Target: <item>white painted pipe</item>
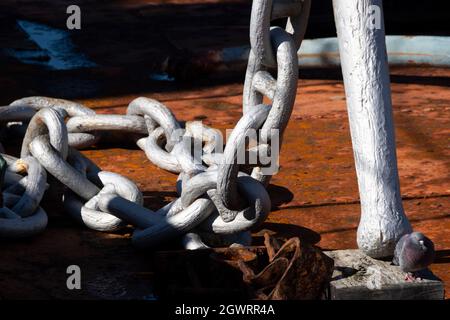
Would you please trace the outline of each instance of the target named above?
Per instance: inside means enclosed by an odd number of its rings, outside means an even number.
[[[353,148],[355,160],[361,204],[361,218],[357,233],[357,242],[360,249],[371,257],[385,257],[393,254],[396,242],[404,234],[412,230],[402,206],[397,166],[396,147],[392,112],[389,73],[387,59],[383,18],[382,0],[333,0],[333,5],[339,45]],[[379,25],[372,24],[370,18],[375,18],[378,11]]]
[[[386,38],[386,43],[389,65],[398,66],[419,66],[424,65],[440,67],[446,67],[450,66],[450,37],[446,36],[418,36],[396,35],[388,35]],[[316,68],[340,66],[339,47],[337,37],[328,37],[326,38],[304,39],[297,53],[298,59],[299,68]],[[239,64],[245,63],[249,59],[250,47],[246,45],[225,48],[217,52],[218,61],[226,65]],[[261,79],[253,79],[253,83],[260,80]],[[256,82],[255,86],[260,85]],[[265,76],[261,74],[259,77]]]

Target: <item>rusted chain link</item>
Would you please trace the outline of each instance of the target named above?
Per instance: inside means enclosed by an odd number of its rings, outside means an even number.
[[[3,201],[0,210],[0,236],[19,237],[32,235],[44,230],[48,217],[39,206],[47,186],[46,172],[51,174],[50,184],[58,181],[66,188],[61,200],[68,215],[91,229],[110,232],[129,225],[135,228],[132,237],[132,243],[139,247],[154,247],[167,240],[178,237],[186,249],[199,249],[217,245],[250,245],[251,239],[250,230],[265,220],[271,209],[270,198],[264,185],[273,173],[264,173],[262,169],[275,164],[269,153],[278,154],[283,133],[291,114],[296,94],[298,74],[297,52],[304,34],[311,0],[254,0],[251,18],[251,48],[243,97],[243,116],[233,130],[225,146],[220,131],[208,127],[197,120],[181,124],[165,105],[155,100],[142,97],[133,100],[128,106],[125,115],[98,114],[79,103],[46,97],[30,97],[17,100],[5,107],[0,108],[0,126],[7,126],[14,123],[24,131],[20,159],[4,155],[6,161],[5,178],[1,186]],[[103,171],[76,149],[92,146],[113,131],[122,132],[133,137],[152,163],[163,169],[178,174],[177,187],[178,198],[157,211],[144,208],[142,193],[133,182],[117,173]],[[282,17],[288,17],[286,29],[270,26],[270,21]],[[271,105],[262,104],[264,95],[273,101]],[[277,69],[276,79],[270,74],[270,69]],[[243,172],[253,169],[252,175]]]

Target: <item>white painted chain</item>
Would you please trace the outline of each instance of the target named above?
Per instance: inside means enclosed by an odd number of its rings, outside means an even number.
[[[280,141],[289,120],[295,100],[298,75],[297,51],[303,38],[309,13],[310,0],[253,0],[250,28],[251,49],[243,94],[243,115],[232,132],[224,149],[220,132],[194,120],[182,125],[165,105],[153,99],[141,97],[130,102],[125,115],[98,114],[81,104],[65,100],[43,97],[30,97],[17,100],[5,107],[0,108],[0,124],[17,127],[15,132],[24,131],[20,160],[3,154],[7,164],[5,179],[2,185],[3,206],[0,210],[0,237],[21,237],[36,234],[45,228],[48,218],[39,205],[47,186],[46,172],[66,187],[62,200],[67,213],[77,221],[92,229],[102,231],[114,231],[128,224],[135,227],[131,241],[138,247],[154,247],[170,239],[181,236],[184,247],[188,249],[206,248],[210,245],[250,245],[251,239],[250,230],[264,221],[270,212],[271,202],[265,187],[271,175],[261,173],[261,164],[239,163],[237,159],[240,148],[247,146],[246,138],[249,130],[258,130],[258,146],[246,149],[247,154],[261,154],[273,147],[272,130],[279,130]],[[177,185],[178,198],[155,212],[144,207],[142,194],[132,181],[116,173],[103,171],[76,149],[95,145],[102,138],[114,131],[128,133],[139,137],[136,142],[152,163],[165,170],[179,174]],[[286,30],[270,26],[271,20],[288,17]],[[252,176],[242,172],[244,166],[253,167]],[[262,104],[264,94],[273,101],[271,105]],[[277,71],[276,79],[270,74],[271,68]],[[202,152],[192,152],[192,145]]]

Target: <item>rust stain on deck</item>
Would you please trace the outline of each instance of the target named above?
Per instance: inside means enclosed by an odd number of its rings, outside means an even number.
[[[355,240],[360,211],[349,129],[345,106],[344,96],[342,83],[301,80],[294,112],[286,132],[281,158],[281,170],[273,179],[269,191],[272,198],[273,210],[263,228],[276,229],[280,235],[306,235],[308,239],[320,239],[318,245],[325,249],[356,248]],[[448,234],[450,228],[449,151],[448,146],[450,93],[446,87],[407,84],[393,84],[393,94],[400,178],[405,209],[415,229],[425,232],[435,243],[438,254],[432,270],[448,284],[450,280],[448,257],[450,245]],[[105,277],[113,277],[124,287],[136,282],[135,274],[150,269],[147,253],[133,249],[129,241],[130,230],[117,234],[107,234],[83,229],[63,215],[60,208],[50,208],[50,228],[40,236],[20,242],[2,243],[3,261],[0,272],[9,276],[0,280],[0,296],[11,298],[20,296],[53,297],[67,297],[67,293],[53,280],[65,277],[63,267],[74,261],[81,262],[88,272],[87,282],[91,289],[80,297],[103,297],[108,287],[101,290],[93,285],[98,282],[97,275],[107,269]],[[152,165],[141,150],[128,145],[86,150],[82,152],[105,170],[121,173],[135,181],[144,194],[146,207],[157,209],[176,197],[175,186],[176,176]],[[234,85],[225,85],[211,90],[190,91],[188,100],[180,98],[179,93],[167,94],[166,103],[180,120],[192,120],[203,114],[205,122],[221,130],[232,128],[240,116],[241,91]],[[97,109],[99,113],[123,113],[130,98],[116,97],[110,99],[100,100],[102,107]],[[36,270],[51,270],[36,283],[24,285],[26,280],[36,274]],[[122,293],[120,286],[109,290],[118,291],[116,299],[122,294],[135,297],[136,292]],[[95,107],[97,100],[81,100],[86,104]],[[123,273],[114,273],[120,267]],[[20,270],[22,276],[15,275]]]

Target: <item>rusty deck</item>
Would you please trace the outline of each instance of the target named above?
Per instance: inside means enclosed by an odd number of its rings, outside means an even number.
[[[281,170],[269,187],[273,208],[268,220],[262,228],[286,236],[297,235],[328,250],[356,248],[356,231],[360,210],[343,85],[336,70],[302,71],[296,103],[285,137],[280,161]],[[133,77],[134,70],[147,68],[150,74],[153,67],[148,61],[163,61],[167,52],[178,51],[165,40],[162,45],[154,45],[141,31],[135,34],[135,46],[125,52],[123,43],[112,43],[121,54],[113,54],[104,47],[94,46],[94,35],[77,41],[82,51],[103,65],[93,70],[65,72],[47,71],[35,66],[25,65],[0,55],[0,88],[0,104],[6,104],[19,97],[42,94],[70,98],[84,103],[99,113],[123,113],[128,103],[135,97],[146,96],[161,100],[171,109],[179,120],[202,120],[207,124],[222,130],[232,128],[241,115],[242,75],[223,80],[209,81],[207,77],[188,82],[153,82],[140,75]],[[136,250],[131,246],[129,230],[114,234],[97,232],[78,226],[65,216],[57,204],[47,202],[44,206],[50,217],[49,228],[41,235],[29,240],[1,242],[2,261],[0,265],[0,298],[152,298],[153,268],[150,252]],[[450,169],[449,135],[450,131],[450,69],[424,68],[391,69],[399,171],[405,210],[415,229],[424,232],[435,242],[438,257],[430,269],[446,283],[446,297],[450,299]],[[134,180],[145,195],[145,205],[152,209],[159,208],[176,197],[175,186],[176,176],[153,166],[140,150],[127,145],[82,151],[103,169],[120,173]],[[205,25],[196,47],[213,47],[228,40],[232,45],[245,43],[248,29],[235,27],[236,38],[231,38],[230,32],[212,40],[204,40],[212,30]],[[83,291],[66,290],[66,267],[72,264],[80,265],[83,273]],[[135,19],[142,21],[146,14],[158,15],[149,6],[141,7],[143,1],[124,1]],[[3,46],[18,47],[28,45],[21,35],[13,39],[1,32]],[[228,1],[231,10],[240,11],[246,3]],[[38,21],[54,23],[54,16],[40,13]],[[27,7],[31,15],[42,12],[31,6]],[[132,19],[112,13],[111,19]],[[12,28],[8,21],[3,19],[0,24]],[[150,59],[148,50],[154,50],[155,59]],[[8,9],[11,1],[3,1],[2,6]],[[179,39],[182,48],[186,34]],[[211,20],[215,18],[214,11],[209,11]],[[26,10],[16,14],[22,16],[27,14]],[[238,16],[243,21],[249,17]],[[105,27],[98,33],[107,32]]]

